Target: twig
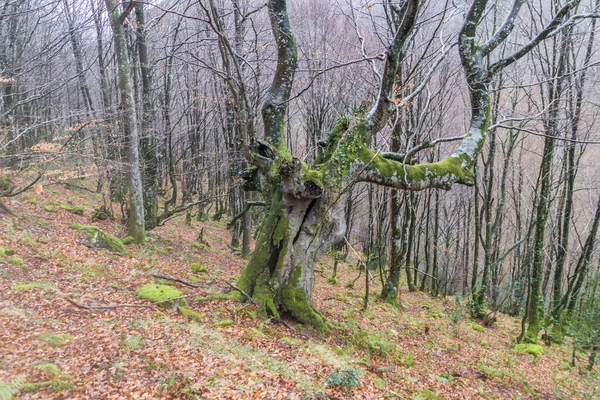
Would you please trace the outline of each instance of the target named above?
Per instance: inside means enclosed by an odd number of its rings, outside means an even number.
[[[94,194],[98,194],[99,193],[95,191],[82,186],[70,183],[66,181],[64,182],[58,182],[56,183],[61,183],[68,188],[77,189],[89,192]]]
[[[112,255],[123,256],[123,254],[116,252],[110,250],[105,248],[101,247],[94,246],[88,243],[83,240],[79,240],[80,243],[89,248],[95,250],[101,250],[106,251]]]
[[[289,329],[295,332],[296,333],[301,335],[307,338],[308,339],[313,339],[313,337],[309,335],[299,331],[289,324],[289,323],[282,319],[271,316],[270,319],[280,323],[287,327]]]
[[[180,283],[191,287],[196,288],[200,287],[200,285],[198,285],[185,281],[181,279],[164,275],[155,274],[151,274],[149,275],[155,278],[172,281]]]
[[[341,299],[334,297],[331,297],[323,299],[323,301],[334,300],[347,304],[352,304],[349,301]]]
[[[247,293],[233,284],[227,281],[222,281],[224,282],[233,289],[239,292],[245,297],[253,304],[257,307],[260,307],[260,305]]]
[[[232,246],[228,244],[227,246],[230,250],[233,253],[231,254],[237,255],[241,254],[241,250]]]
[[[128,307],[137,308],[146,308],[155,309],[154,305],[138,304],[125,304],[97,306],[82,304],[76,302],[70,298],[65,296],[64,299],[65,300],[78,308],[89,310],[102,309],[115,309]]]

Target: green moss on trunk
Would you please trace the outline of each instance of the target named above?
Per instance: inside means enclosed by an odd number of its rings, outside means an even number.
[[[280,286],[277,294],[280,301],[285,309],[293,314],[299,321],[313,326],[318,332],[322,333],[326,331],[331,331],[325,319],[315,308],[310,305],[302,288],[296,287],[302,272],[301,266],[295,266],[292,278]]]

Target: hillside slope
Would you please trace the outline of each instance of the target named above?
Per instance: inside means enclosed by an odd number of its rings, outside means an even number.
[[[331,272],[331,262],[324,260],[315,282],[315,306],[340,328],[323,337],[289,320],[298,332],[280,323],[259,318],[252,304],[223,299],[245,264],[229,251],[230,233],[222,223],[192,221],[188,226],[183,215],[150,233],[147,246],[128,245],[126,255],[90,246],[85,230],[72,229],[72,224],[92,225],[122,238],[124,226],[115,221],[92,221],[90,215],[101,202],[93,192],[53,184],[39,194],[28,192],[7,203],[19,218],[3,216],[0,225],[0,326],[0,396],[13,391],[14,398],[87,398],[102,399],[203,398],[207,399],[394,398],[421,399],[598,398],[600,389],[597,370],[585,374],[570,366],[571,350],[567,346],[546,348],[541,356],[514,352],[520,321],[500,314],[494,327],[484,328],[467,320],[465,306],[453,298],[433,299],[425,294],[401,292],[402,309],[390,307],[372,296],[367,311],[363,313],[364,278],[357,280],[353,288],[348,286],[360,273],[349,265],[342,265],[335,285],[326,282]],[[157,307],[135,296],[140,287],[157,282],[177,289],[195,314],[188,318],[170,308]],[[172,277],[193,283],[196,287],[154,278],[151,274]],[[207,245],[195,242],[202,227]],[[83,206],[83,216],[78,214],[71,206]],[[371,293],[379,291],[376,277]]]

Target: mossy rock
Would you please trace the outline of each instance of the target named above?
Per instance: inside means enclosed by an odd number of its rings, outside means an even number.
[[[192,242],[191,247],[201,250],[203,250],[207,247],[203,244],[199,243],[193,243]]]
[[[189,309],[185,307],[179,307],[179,312],[185,317],[190,320],[198,322],[202,322],[204,319],[204,315],[196,311]]]
[[[234,323],[234,321],[230,319],[225,319],[221,320],[217,320],[213,322],[214,326],[217,327],[228,327],[233,325]]]
[[[105,249],[122,254],[126,253],[125,247],[122,241],[118,238],[101,230],[95,226],[87,225],[73,224],[69,227],[78,231],[83,231],[87,233],[87,243],[91,246]]]
[[[478,332],[482,332],[482,333],[486,332],[486,329],[482,326],[474,322],[471,322],[470,325],[472,329]]]
[[[0,257],[11,256],[15,255],[16,253],[12,248],[8,247],[0,247]]]
[[[201,273],[206,273],[207,271],[207,269],[205,267],[198,263],[195,263],[191,264],[190,268],[193,274],[194,273],[198,274]]]
[[[19,267],[23,267],[24,266],[24,262],[22,258],[18,257],[11,257],[6,260],[8,263]]]
[[[289,337],[285,336],[287,337],[283,337],[280,339],[282,342],[292,346],[296,346],[302,343],[301,342],[299,339]]]
[[[42,282],[32,282],[30,283],[22,284],[18,284],[12,287],[12,291],[13,290],[20,293],[26,291],[36,289],[40,289],[44,291],[51,292],[58,292],[59,290],[58,288],[48,283]]]
[[[52,377],[57,377],[61,375],[61,371],[59,367],[55,364],[51,362],[42,362],[40,363],[35,365],[34,368],[43,372],[47,374]]]
[[[52,347],[61,347],[67,342],[73,339],[71,335],[67,334],[44,333],[37,337],[38,341],[45,343]]]
[[[127,236],[121,240],[124,245],[127,245],[135,243],[135,239],[131,236]]]
[[[150,301],[160,307],[167,308],[173,307],[176,299],[180,299],[179,305],[181,309],[187,307],[187,302],[180,296],[182,296],[181,292],[174,288],[166,285],[154,284],[148,284],[137,290],[136,294],[138,298]]]
[[[95,209],[92,213],[92,220],[106,220],[111,219],[111,216],[106,210],[102,209]]]
[[[60,209],[71,212],[78,215],[83,215],[85,210],[83,206],[72,206],[64,204],[60,204]]]
[[[6,176],[4,175],[0,175],[0,192],[7,193],[11,193],[15,187],[14,183]]]
[[[50,205],[47,205],[43,207],[46,212],[55,213],[57,210],[54,206]]]
[[[522,344],[517,344],[514,349],[515,354],[516,353],[521,353],[530,354],[536,356],[536,357],[541,355],[544,353],[544,349],[542,346],[535,344],[530,344],[520,343]]]
[[[64,390],[71,389],[75,386],[69,382],[65,382],[61,380],[55,381],[48,381],[33,383],[27,383],[22,387],[21,392],[24,393],[33,393],[45,388],[50,387],[55,391],[59,391]]]

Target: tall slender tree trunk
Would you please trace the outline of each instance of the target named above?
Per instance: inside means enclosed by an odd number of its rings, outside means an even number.
[[[157,158],[155,133],[153,129],[154,113],[152,98],[152,70],[151,70],[146,39],[146,25],[145,20],[144,5],[136,2],[135,11],[137,25],[136,34],[136,41],[140,64],[142,88],[142,107],[141,130],[141,140],[142,170],[144,209],[144,213],[146,229],[152,229],[158,225],[158,199],[157,195],[158,173],[158,162]]]
[[[118,77],[121,102],[120,106],[122,129],[125,137],[127,161],[127,170],[129,197],[128,233],[138,243],[143,243],[145,239],[144,211],[142,181],[140,170],[137,120],[132,83],[132,78],[126,36],[123,21],[123,14],[119,12],[117,0],[105,0],[111,24],[118,67]]]

